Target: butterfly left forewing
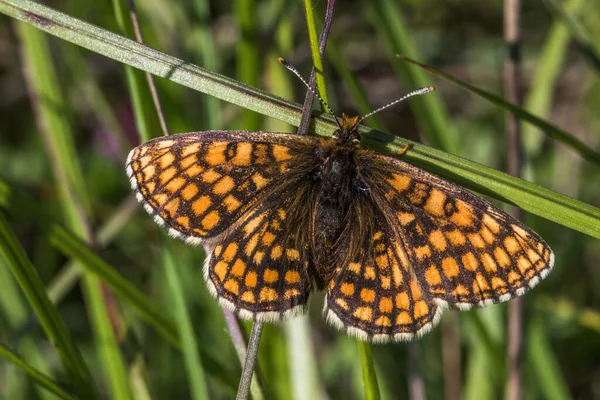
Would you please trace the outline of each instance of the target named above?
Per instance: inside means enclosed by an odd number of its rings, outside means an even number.
[[[541,237],[518,221],[460,186],[452,184],[411,165],[387,156],[366,152],[361,154],[370,166],[364,178],[367,182],[374,200],[406,245],[412,269],[426,296],[435,300],[437,304],[455,306],[463,309],[501,302],[522,294],[535,285],[549,273],[554,261],[553,253]]]

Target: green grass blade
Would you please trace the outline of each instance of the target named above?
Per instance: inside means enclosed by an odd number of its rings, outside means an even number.
[[[358,344],[361,362],[365,397],[366,400],[380,400],[380,395],[379,388],[375,371],[370,343],[362,341],[357,341]]]
[[[445,107],[438,94],[431,93],[425,96],[418,96],[410,100],[410,106],[414,113],[420,127],[424,129],[423,135],[432,146],[456,154],[459,149],[459,136],[447,114]],[[384,39],[391,54],[401,54],[414,59],[421,59],[416,48],[409,37],[406,26],[400,11],[400,6],[393,0],[374,0],[369,3],[373,17],[372,22],[375,28]],[[431,85],[430,80],[422,70],[394,60],[394,68],[399,79],[410,90]]]
[[[7,347],[0,343],[0,356],[20,368],[35,382],[49,391],[55,394],[59,398],[67,400],[75,400],[78,398],[65,391],[55,382],[50,378],[32,366],[26,363],[23,359],[13,352]]]
[[[316,85],[318,93],[325,102],[329,103],[326,87],[323,64],[320,53],[319,44],[319,40],[314,19],[314,15],[313,11],[314,7],[311,0],[304,0],[305,13],[309,37],[310,46],[313,63],[315,70]]]
[[[83,398],[96,399],[100,397],[96,390],[92,377],[79,351],[73,341],[64,323],[55,307],[51,303],[47,295],[43,284],[39,277],[35,268],[30,262],[5,218],[2,212],[0,212],[0,254],[3,258],[6,266],[10,269],[25,295],[48,337],[58,352],[77,392]]]
[[[600,164],[600,154],[572,135],[548,122],[532,114],[520,107],[508,102],[499,96],[464,82],[448,74],[434,68],[402,56],[400,58],[419,66],[435,75],[455,84],[487,100],[496,105],[509,111],[518,116],[520,120],[527,122],[534,125],[544,132],[551,138],[561,142],[580,154],[584,159],[595,163]]]
[[[181,339],[183,353],[190,390],[192,399],[196,400],[209,399],[203,369],[200,360],[200,356],[197,349],[197,341],[193,329],[190,316],[188,312],[184,294],[184,289],[181,283],[178,269],[173,259],[170,248],[165,240],[163,247],[163,261],[165,270],[165,274],[170,288],[174,307],[174,312]]]

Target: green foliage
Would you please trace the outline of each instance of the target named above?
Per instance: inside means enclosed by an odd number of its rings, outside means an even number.
[[[131,146],[161,133],[143,71],[153,73],[170,132],[174,133],[212,129],[293,130],[299,121],[304,88],[276,62],[278,56],[290,60],[308,78],[316,45],[305,17],[313,18],[318,32],[325,5],[316,1],[245,1],[137,2],[140,23],[148,48],[134,42],[126,1],[90,3],[57,1],[53,10],[27,0],[0,0],[0,27],[0,161],[0,398],[33,398],[110,398],[234,398],[240,374],[240,340],[232,341],[221,309],[207,292],[202,275],[203,252],[166,237],[132,199],[123,165]],[[504,108],[492,104],[395,57],[398,53],[437,68],[490,93],[502,93],[502,8],[483,6],[477,1],[450,2],[338,1],[329,46],[322,62],[328,98],[333,110],[367,112],[423,85],[436,84],[437,91],[365,121],[378,130],[363,129],[365,146],[389,153],[421,138],[429,147],[417,143],[406,155],[406,160],[469,188],[529,211],[526,222],[545,238],[557,254],[554,272],[526,297],[525,393],[531,398],[590,398],[600,394],[600,384],[592,373],[599,367],[600,282],[595,271],[600,252],[599,168],[596,163],[600,139],[600,87],[596,63],[599,4],[579,0],[528,3],[523,10],[525,108],[540,124],[524,126],[526,177],[536,184],[502,174],[504,155]],[[325,325],[320,314],[322,295],[315,295],[308,317],[265,328],[258,361],[260,379],[254,382],[252,393],[265,398],[312,398],[326,392],[330,398],[407,398],[410,367],[405,344],[362,346]],[[504,305],[456,315],[458,342],[447,341],[448,320],[421,340],[421,370],[428,399],[444,398],[447,368],[459,368],[464,381],[455,383],[466,398],[500,397],[506,376]],[[333,119],[319,112],[311,131],[327,137],[334,128]],[[463,361],[441,358],[447,346],[455,346]],[[553,139],[539,132],[551,129]],[[568,47],[574,39],[580,47]]]

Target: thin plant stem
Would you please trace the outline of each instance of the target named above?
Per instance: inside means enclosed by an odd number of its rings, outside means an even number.
[[[242,376],[239,385],[236,400],[247,400],[252,380],[253,373],[257,358],[260,341],[264,324],[263,322],[255,321],[253,325],[249,341],[242,373]]]
[[[328,4],[323,28],[320,34],[319,41],[319,54],[321,58],[323,57],[333,17],[333,13],[335,5],[335,0],[328,0]],[[297,132],[298,134],[302,135],[307,134],[310,123],[312,106],[314,99],[314,92],[308,89],[303,106],[301,120]],[[314,89],[316,84],[316,71],[314,66],[315,62],[313,60],[313,66],[309,81],[310,88]],[[321,87],[321,92],[325,91]]]
[[[450,312],[442,319],[442,352],[444,383],[444,398],[447,400],[459,400],[462,398],[461,393],[462,389],[461,364],[460,339],[459,335],[460,321],[458,314],[455,312]]]
[[[408,380],[409,386],[409,400],[425,400],[425,388],[421,372],[420,361],[420,345],[417,343],[408,343],[408,357],[407,357],[409,376]]]
[[[153,78],[153,77],[149,72],[145,72],[146,79],[150,90],[153,102],[159,121],[163,135],[164,136],[168,136],[169,132],[160,101]],[[131,19],[134,30],[136,41],[141,44],[145,44],[144,43],[135,7],[134,0],[129,0],[130,14]]]
[[[520,67],[520,11],[521,7],[520,0],[504,0],[504,36],[507,48],[507,58],[505,62],[504,78],[505,94],[507,100],[519,106],[522,104]],[[522,396],[522,358],[524,342],[523,337],[523,307],[522,300],[518,298],[510,302],[508,312],[507,365],[508,371],[505,386],[505,400],[519,400]],[[507,173],[517,177],[521,176],[522,162],[522,154],[520,127],[520,122],[516,114],[506,113],[507,166]],[[517,209],[513,209],[511,214],[519,220],[523,214]]]

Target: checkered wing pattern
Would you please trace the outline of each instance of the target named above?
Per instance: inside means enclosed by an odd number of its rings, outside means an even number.
[[[211,131],[184,134],[155,139],[132,150],[127,161],[127,169],[131,184],[138,199],[159,225],[165,227],[170,235],[193,244],[203,244],[209,255],[204,271],[210,291],[219,301],[245,318],[268,320],[276,320],[300,311],[306,302],[310,286],[304,247],[298,244],[308,242],[308,238],[293,234],[304,219],[289,209],[303,211],[299,204],[306,195],[306,171],[312,169],[317,162],[314,157],[321,143],[318,138],[278,133],[268,133]]]
[[[369,189],[374,207],[380,211],[379,231],[373,236],[371,249],[359,259],[340,270],[331,283],[328,294],[327,309],[328,319],[355,336],[383,342],[408,340],[428,332],[440,317],[442,309],[449,306],[465,309],[502,302],[521,295],[534,286],[550,272],[554,262],[554,255],[542,238],[515,219],[459,186],[454,185],[411,165],[384,155],[361,151],[359,157],[359,165],[369,165],[361,169],[363,179]]]

